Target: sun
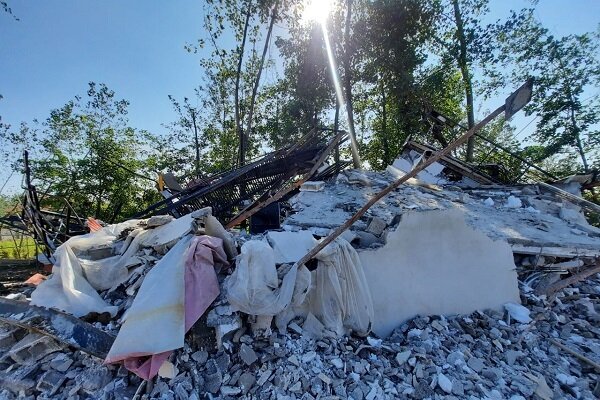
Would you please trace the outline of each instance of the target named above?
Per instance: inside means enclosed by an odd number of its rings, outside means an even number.
[[[303,3],[303,11],[301,19],[303,23],[309,23],[314,21],[324,25],[328,17],[332,7],[333,0],[305,0]]]

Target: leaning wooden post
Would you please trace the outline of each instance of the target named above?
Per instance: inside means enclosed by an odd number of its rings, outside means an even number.
[[[472,128],[452,142],[447,147],[431,156],[424,162],[416,166],[407,174],[390,184],[376,195],[348,220],[344,224],[337,228],[319,243],[297,262],[298,266],[302,266],[316,255],[320,251],[339,236],[366,213],[371,207],[385,196],[410,179],[415,177],[420,172],[435,162],[436,162],[464,143],[477,132],[503,112],[505,112],[507,120],[530,101],[531,97],[533,81],[529,80],[506,99],[505,104],[495,110]]]

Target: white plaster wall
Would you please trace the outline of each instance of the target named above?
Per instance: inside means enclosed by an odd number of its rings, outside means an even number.
[[[371,292],[374,304],[375,314],[374,332],[381,337],[387,336],[404,321],[417,315],[447,315],[472,312],[479,309],[500,308],[507,302],[520,303],[517,277],[511,249],[506,241],[495,241],[466,225],[463,214],[460,210],[443,210],[439,211],[413,212],[404,214],[397,230],[388,234],[386,245],[380,249],[360,252],[360,257]]]

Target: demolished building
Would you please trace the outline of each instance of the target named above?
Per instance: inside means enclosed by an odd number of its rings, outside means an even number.
[[[307,158],[314,161],[255,190],[249,206],[226,210],[206,206],[212,183],[224,189],[229,181],[243,186],[250,167],[178,193],[175,202],[172,193],[153,209],[178,215],[147,215],[67,239],[53,253],[53,274],[39,285],[0,299],[0,396],[8,398],[200,399],[207,398],[311,399],[464,398],[474,399],[591,398],[600,394],[600,333],[597,327],[600,292],[600,229],[588,224],[581,210],[597,211],[596,206],[563,189],[540,182],[508,184],[451,156],[412,141],[385,172],[328,169],[329,179],[318,172],[337,138]],[[269,204],[286,197],[291,209],[279,229],[256,233],[229,228]],[[265,172],[264,162],[253,167]]]

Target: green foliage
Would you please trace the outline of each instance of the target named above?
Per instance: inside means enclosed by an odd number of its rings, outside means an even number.
[[[138,131],[128,126],[126,118],[128,102],[115,98],[115,93],[103,84],[90,83],[85,100],[78,96],[61,107],[52,111],[49,118],[36,130],[23,125],[20,134],[8,131],[1,137],[7,148],[30,150],[32,175],[40,192],[48,190],[49,194],[42,197],[42,206],[59,211],[64,210],[69,202],[84,217],[89,215],[108,221],[125,218],[140,210],[146,203],[157,200],[151,178],[141,178],[149,175],[144,156],[152,151],[147,146],[148,133]],[[16,160],[12,167],[22,169],[22,164]]]
[[[532,139],[544,145],[544,158],[559,154],[567,159],[571,159],[570,155],[576,154],[580,161],[579,167],[575,164],[571,169],[588,172],[599,159],[598,146],[600,142],[598,128],[600,121],[600,101],[594,93],[600,80],[600,57],[597,50],[600,43],[600,32],[594,32],[557,38],[553,35],[534,18],[532,10],[518,15],[513,14],[513,18],[506,23],[497,25],[494,30],[499,38],[502,46],[490,53],[488,60],[489,64],[498,66],[508,64],[514,65],[512,69],[494,69],[489,74],[494,77],[487,91],[495,90],[508,82],[516,84],[531,76],[535,77],[535,87],[532,101],[525,109],[528,115],[535,114],[539,119]],[[505,34],[510,30],[511,34]]]
[[[0,194],[0,216],[6,215],[15,209],[20,203],[20,199],[18,195],[8,195]]]
[[[33,238],[27,237],[20,237],[13,240],[4,240],[0,241],[0,259],[30,259],[35,258],[41,249],[36,243]]]

